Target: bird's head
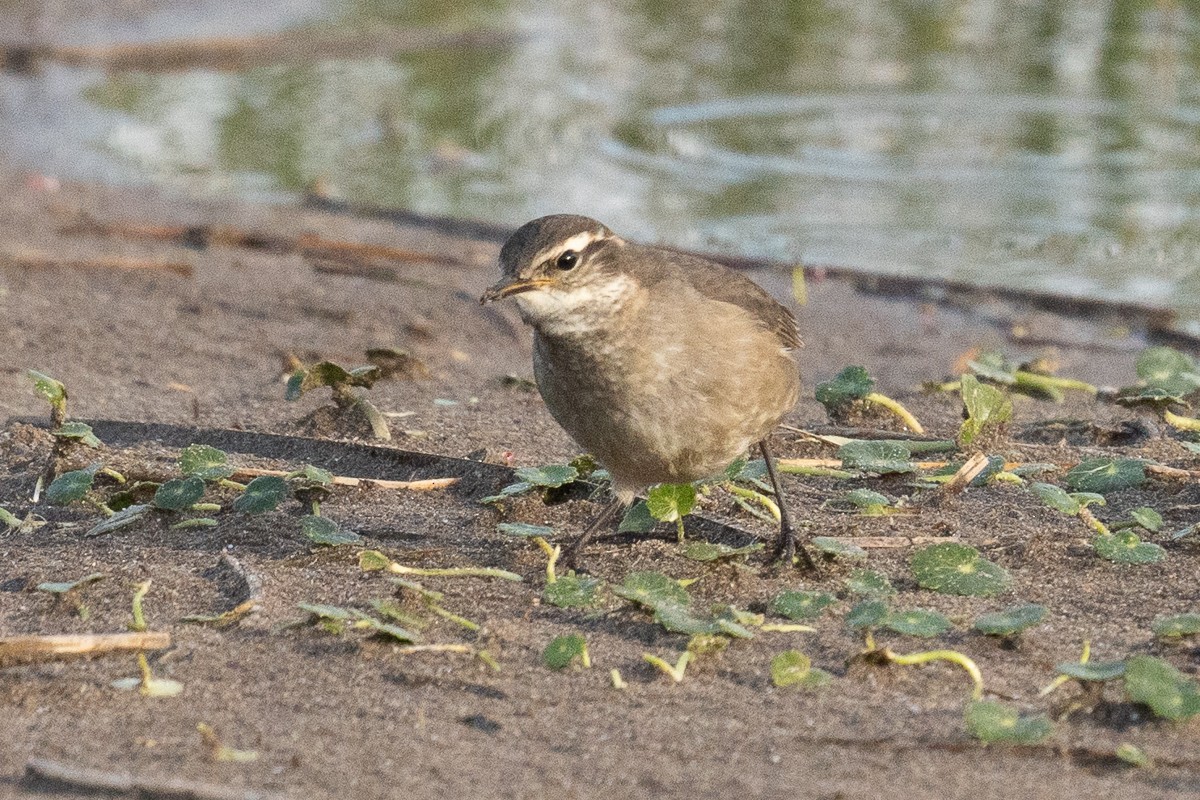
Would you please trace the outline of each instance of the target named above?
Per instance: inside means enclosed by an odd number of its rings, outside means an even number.
[[[628,244],[598,221],[587,217],[572,215],[552,215],[539,218],[524,225],[511,235],[502,248],[499,259],[503,277],[481,297],[482,304],[514,295],[525,320],[539,328],[585,327],[592,321],[608,317],[617,310],[625,297],[637,287],[636,279],[621,268],[620,256]]]

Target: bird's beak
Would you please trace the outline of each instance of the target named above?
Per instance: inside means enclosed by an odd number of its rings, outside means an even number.
[[[506,277],[488,289],[479,300],[482,305],[513,295],[536,289],[551,283],[550,279],[542,278],[521,278],[515,277]]]

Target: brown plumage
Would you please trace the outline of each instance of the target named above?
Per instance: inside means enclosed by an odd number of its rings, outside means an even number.
[[[689,482],[717,474],[756,443],[762,443],[795,404],[800,386],[799,373],[790,353],[801,344],[792,314],[747,277],[702,258],[628,243],[601,224],[584,216],[558,215],[533,220],[511,235],[499,256],[504,278],[484,296],[484,302],[514,294],[523,318],[534,327],[534,369],[538,387],[552,415],[572,437],[610,471],[617,500],[623,505],[652,484]],[[790,554],[793,540],[789,524],[781,549]]]

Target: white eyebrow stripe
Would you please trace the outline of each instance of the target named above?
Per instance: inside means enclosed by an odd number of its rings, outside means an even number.
[[[535,260],[536,264],[556,257],[562,253],[569,251],[580,252],[593,243],[607,238],[603,232],[597,231],[585,231],[576,234],[554,247],[543,251]]]

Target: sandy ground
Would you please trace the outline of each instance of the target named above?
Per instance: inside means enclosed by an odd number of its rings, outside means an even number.
[[[176,698],[146,698],[109,687],[138,670],[131,655],[0,669],[0,796],[82,796],[78,788],[21,781],[30,758],[207,786],[184,796],[393,797],[947,797],[1195,796],[1200,787],[1200,747],[1193,723],[1160,723],[1111,688],[1104,701],[1060,719],[1051,740],[1031,747],[982,746],[967,734],[962,717],[971,682],[955,666],[873,667],[849,662],[865,645],[843,618],[855,601],[844,580],[862,565],[888,574],[899,591],[894,607],[940,610],[957,626],[931,641],[882,632],[876,639],[898,652],[953,647],[979,663],[989,695],[1029,712],[1061,712],[1075,688],[1039,698],[1059,662],[1077,660],[1085,638],[1098,660],[1155,653],[1190,675],[1197,669],[1194,647],[1156,642],[1148,627],[1157,615],[1197,610],[1195,544],[1159,537],[1169,557],[1154,567],[1119,566],[1096,557],[1083,524],[1046,507],[1021,486],[990,485],[938,502],[900,478],[785,478],[787,498],[809,533],[850,538],[890,537],[903,546],[871,548],[865,562],[827,561],[821,578],[766,566],[758,553],[738,563],[685,560],[671,530],[603,539],[588,555],[593,575],[617,585],[634,569],[690,579],[695,608],[721,603],[761,612],[783,588],[822,589],[839,597],[808,633],[761,633],[694,662],[678,686],[643,660],[644,652],[673,660],[689,642],[607,592],[593,610],[565,610],[542,602],[545,559],[533,545],[496,532],[502,520],[552,525],[561,539],[579,530],[599,506],[580,490],[549,506],[533,495],[490,509],[478,501],[511,481],[510,467],[565,461],[578,453],[533,393],[503,376],[530,377],[529,337],[510,307],[480,307],[475,299],[495,277],[496,239],[435,222],[396,223],[310,209],[200,203],[148,192],[73,186],[47,193],[0,173],[0,421],[0,505],[22,517],[31,510],[50,521],[36,530],[0,532],[0,635],[125,631],[135,583],[154,581],[144,603],[150,629],[171,634],[171,648],[151,654],[153,672],[185,686]],[[177,451],[193,441],[221,445],[237,465],[292,469],[309,462],[342,475],[391,479],[460,478],[451,489],[421,492],[338,487],[322,511],[398,562],[424,567],[483,566],[514,570],[524,581],[423,577],[448,609],[481,625],[475,632],[433,616],[423,639],[487,650],[500,670],[467,653],[411,653],[357,630],[336,635],[296,621],[302,601],[368,609],[372,599],[392,598],[421,614],[421,603],[357,564],[361,546],[315,549],[299,532],[299,503],[254,518],[230,511],[234,490],[210,488],[217,527],[177,530],[163,514],[99,537],[83,536],[100,515],[87,507],[30,503],[35,482],[52,456],[52,437],[27,421],[47,416],[23,371],[42,369],[67,383],[71,418],[148,424],[96,424],[104,449],[67,453],[63,470],[99,459],[133,479],[174,477]],[[966,304],[883,296],[844,280],[811,278],[800,317],[806,390],[789,423],[803,428],[829,424],[811,388],[849,364],[862,364],[939,436],[954,437],[963,412],[957,395],[921,395],[922,382],[948,377],[969,348],[1000,348],[1013,357],[1052,355],[1063,374],[1110,386],[1132,383],[1134,357],[1148,342],[1136,324],[1105,317],[1072,318],[978,296]],[[1016,397],[1014,422],[989,451],[1013,461],[1076,462],[1090,454],[1134,455],[1193,470],[1196,460],[1152,415],[1077,396],[1062,405]],[[319,409],[328,401],[316,392],[293,404],[282,399],[287,358],[361,364],[372,347],[404,347],[426,366],[428,376],[380,381],[369,395],[390,417],[393,441],[382,449]],[[908,568],[912,536],[957,536],[1013,572],[1012,590],[993,598],[960,598],[919,589]],[[1155,480],[1111,495],[1097,515],[1113,522],[1140,505],[1158,509],[1171,532],[1196,520],[1196,482]],[[772,533],[717,490],[706,501],[690,536],[740,543]],[[1020,602],[1047,605],[1048,621],[1009,643],[970,631],[975,616]],[[776,688],[769,677],[770,659],[785,649],[801,649],[835,679],[819,693]],[[872,518],[837,512],[824,501],[857,486],[912,500],[913,514]],[[260,585],[257,612],[224,629],[184,624],[183,616],[224,612],[246,595],[226,556]],[[556,635],[584,634],[593,667],[552,671],[542,664],[541,651]],[[90,619],[34,587],[96,572],[108,577],[83,591]],[[438,259],[397,261],[314,249],[314,238],[400,248]],[[210,724],[228,746],[258,752],[251,763],[215,762],[196,724]],[[830,457],[833,453],[783,430],[776,447],[784,457]],[[209,227],[206,247],[187,246],[154,226]],[[1111,755],[1122,742],[1141,747],[1157,766],[1135,769]],[[781,298],[790,298],[791,275],[764,270],[754,276]],[[272,238],[269,247],[253,246],[238,232]],[[613,688],[612,668],[629,686]]]

